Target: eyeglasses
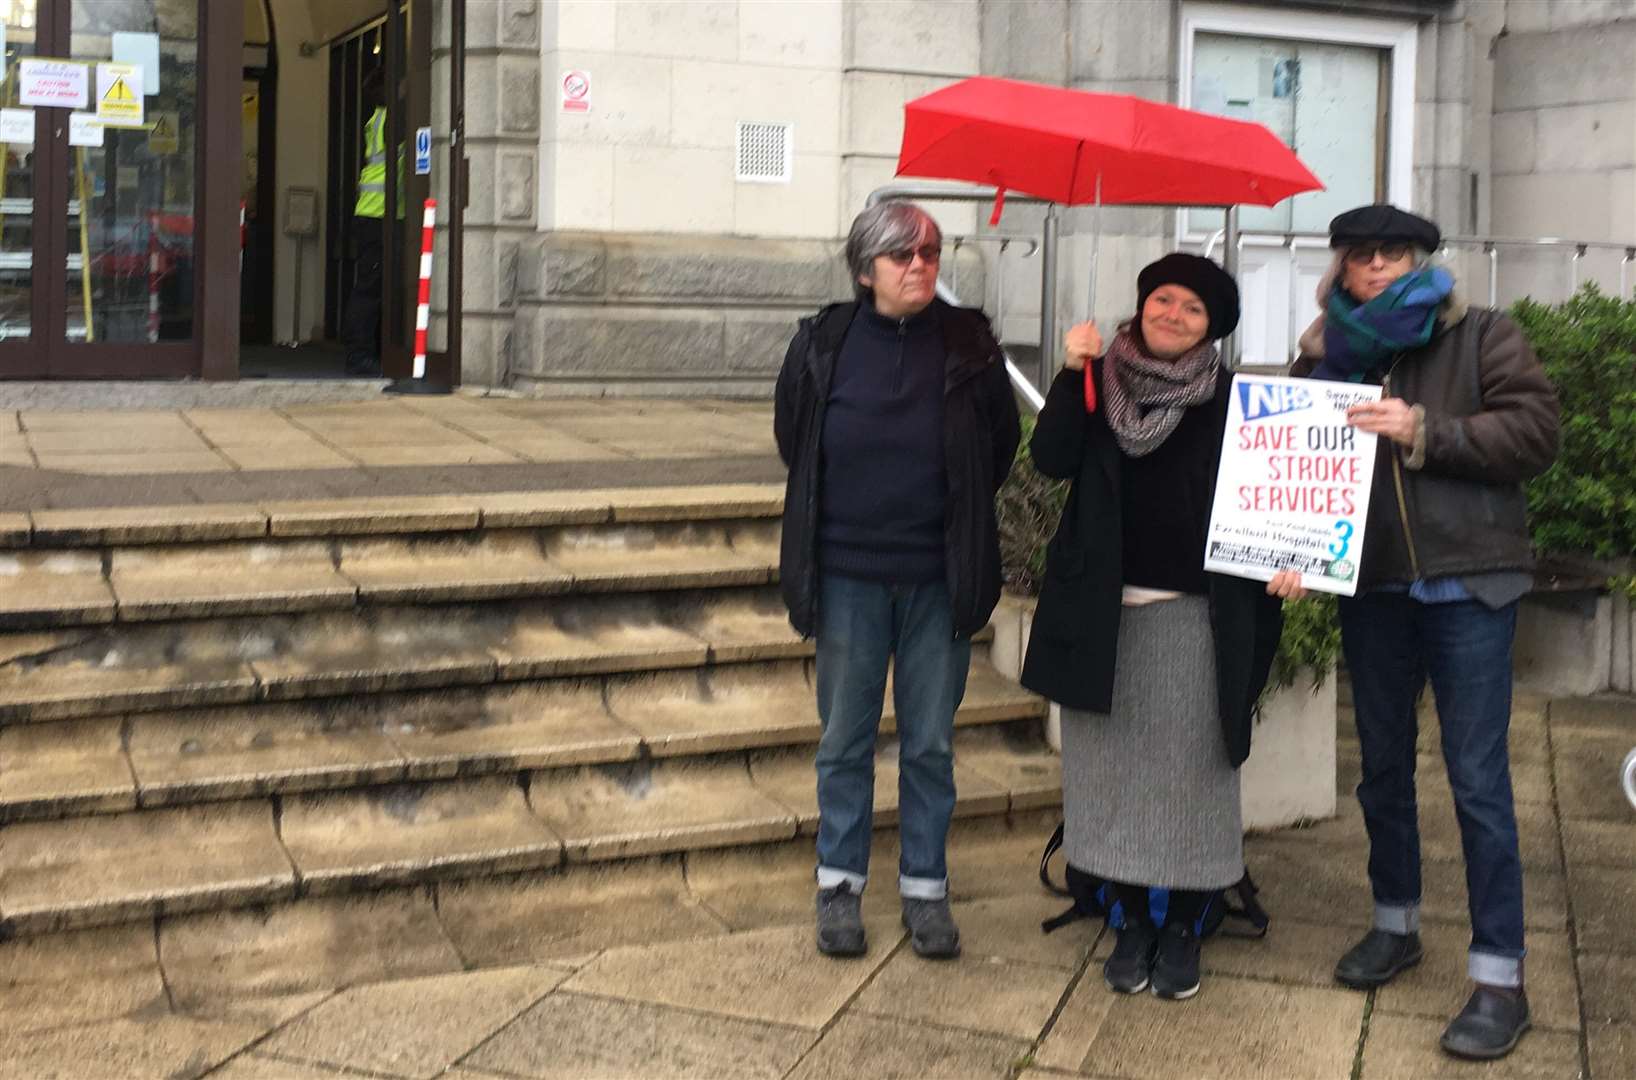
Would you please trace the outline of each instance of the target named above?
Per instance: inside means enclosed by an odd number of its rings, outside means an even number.
[[[1388,243],[1354,246],[1349,248],[1346,255],[1346,263],[1356,266],[1366,266],[1373,262],[1377,252],[1383,261],[1388,263],[1400,261],[1412,251],[1412,245],[1408,243],[1395,242]]]
[[[923,262],[930,264],[939,262],[941,254],[941,245],[928,243],[916,248],[907,248],[883,253],[895,264],[906,267],[912,263],[914,257],[918,254]]]

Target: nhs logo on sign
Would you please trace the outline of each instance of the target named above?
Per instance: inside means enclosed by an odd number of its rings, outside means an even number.
[[[1245,422],[1292,412],[1311,407],[1313,401],[1310,391],[1305,388],[1249,381],[1239,381],[1236,385]]]

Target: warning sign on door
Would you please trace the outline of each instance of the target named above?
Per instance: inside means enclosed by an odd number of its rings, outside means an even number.
[[[150,153],[157,155],[177,154],[179,147],[179,114],[174,111],[159,111],[155,110],[153,123],[149,131],[148,146]]]
[[[102,63],[97,65],[97,117],[104,126],[119,127],[141,127],[144,122],[144,96],[142,67],[134,65]]]

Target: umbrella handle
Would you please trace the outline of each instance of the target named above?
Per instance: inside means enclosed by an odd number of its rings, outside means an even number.
[[[1084,369],[1084,397],[1087,414],[1094,414],[1097,410],[1097,395],[1095,387],[1093,367],[1097,359],[1096,357],[1087,357]]]

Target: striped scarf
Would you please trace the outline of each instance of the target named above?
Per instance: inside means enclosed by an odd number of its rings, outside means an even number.
[[[1179,424],[1187,407],[1200,404],[1213,398],[1219,366],[1218,351],[1213,342],[1205,341],[1173,360],[1158,360],[1145,352],[1127,325],[1116,334],[1104,358],[1105,367],[1104,390],[1107,420],[1120,447],[1130,457],[1143,457],[1157,449]]]

